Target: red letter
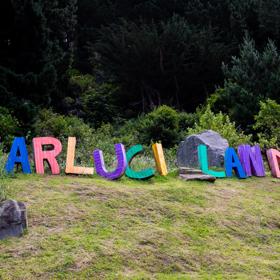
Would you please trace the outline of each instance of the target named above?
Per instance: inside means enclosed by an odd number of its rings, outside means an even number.
[[[36,173],[39,174],[44,174],[44,160],[47,161],[53,175],[57,175],[60,174],[60,170],[56,157],[60,154],[62,150],[62,146],[61,142],[57,139],[52,137],[40,137],[38,138],[34,138],[33,141],[34,156],[35,160]],[[53,146],[53,150],[46,150],[48,151],[43,150],[43,146],[46,146],[44,145],[49,145]]]

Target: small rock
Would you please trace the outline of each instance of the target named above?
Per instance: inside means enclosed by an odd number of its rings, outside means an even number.
[[[18,202],[14,200],[8,200],[1,203],[0,204],[0,240],[2,240],[9,237],[19,237],[23,234],[25,229],[27,229],[27,218],[26,207],[24,203]]]
[[[197,169],[182,167],[179,170],[179,178],[184,180],[186,181],[190,181],[197,180],[202,181],[215,182],[216,178],[216,177],[210,175],[204,174],[201,170]]]
[[[216,177],[210,176],[212,175],[200,174],[181,174],[180,173],[179,178],[184,180],[187,181],[203,181],[212,182],[212,183],[216,181]]]
[[[191,175],[198,174],[203,174],[201,170],[199,169],[190,168],[186,167],[180,167],[179,170],[179,174]]]

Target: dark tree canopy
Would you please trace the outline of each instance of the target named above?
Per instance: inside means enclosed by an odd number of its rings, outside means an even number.
[[[232,79],[228,71],[223,73],[222,63],[229,64],[232,60],[232,56],[238,56],[240,47],[246,34],[254,40],[256,50],[262,53],[269,39],[274,42],[276,49],[280,44],[280,2],[276,0],[101,0],[23,0],[1,0],[0,8],[0,106],[7,108],[21,120],[23,128],[27,130],[32,119],[40,109],[52,107],[56,112],[76,114],[90,123],[100,123],[110,120],[117,111],[119,116],[126,118],[148,111],[161,104],[167,104],[191,113],[214,92],[217,86],[224,86],[225,75],[228,85]],[[94,83],[84,85],[85,79],[82,75],[92,75]],[[106,100],[106,116],[101,111],[102,100]],[[228,98],[237,98],[235,91],[229,91]],[[90,113],[95,107],[94,103],[101,112]],[[269,96],[272,94],[260,93]]]

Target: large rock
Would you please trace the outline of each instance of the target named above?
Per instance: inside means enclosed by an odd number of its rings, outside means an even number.
[[[202,144],[206,145],[208,148],[208,154],[209,166],[216,167],[221,167],[223,166],[225,150],[229,147],[228,141],[220,136],[218,133],[211,130],[207,130],[199,134],[189,136],[185,140],[181,142],[177,154],[177,165],[180,167],[199,168],[198,153],[198,146]]]
[[[8,237],[18,237],[22,235],[24,231],[27,227],[27,222],[26,207],[23,203],[12,200],[7,200],[7,201],[0,203],[0,240],[4,239]]]

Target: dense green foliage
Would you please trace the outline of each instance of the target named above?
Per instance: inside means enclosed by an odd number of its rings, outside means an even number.
[[[149,144],[150,141],[161,141],[166,146],[172,146],[176,144],[179,139],[178,135],[179,127],[179,116],[177,112],[169,107],[165,106],[162,106],[147,115],[141,120],[140,125],[140,137],[142,140],[141,142]]]
[[[54,1],[11,1],[5,0],[0,2],[1,19],[0,44],[1,48],[0,55],[0,86],[1,104],[13,109],[17,117],[23,121],[25,125],[29,127],[30,122],[36,113],[36,106],[53,106],[60,109],[62,99],[67,93],[68,76],[67,72],[73,60],[74,45],[73,47],[76,18],[77,5],[76,0]]]
[[[256,122],[253,128],[259,132],[258,135],[259,141],[262,146],[270,148],[273,147],[280,147],[280,129],[279,125],[280,121],[280,104],[277,104],[275,101],[271,100],[267,100],[267,102],[261,102],[260,105],[261,109],[256,117],[255,116]]]
[[[165,148],[165,153],[168,164],[171,169],[174,167],[176,155],[176,148],[178,143],[188,135],[201,132],[208,129],[215,130],[228,140],[231,145],[236,147],[239,144],[251,142],[251,136],[245,136],[241,129],[236,128],[235,123],[231,122],[228,116],[221,113],[216,114],[212,112],[209,106],[200,110],[195,114],[182,113],[175,110],[170,107],[164,105],[157,108],[151,112],[134,119],[120,123],[110,124],[103,124],[98,128],[92,128],[77,117],[71,116],[64,116],[49,110],[42,110],[38,116],[34,126],[34,135],[51,135],[59,138],[63,143],[63,152],[60,158],[61,165],[65,164],[67,141],[67,136],[76,136],[78,140],[77,145],[76,159],[79,164],[92,165],[92,158],[89,152],[97,148],[101,149],[104,153],[106,164],[115,164],[114,143],[122,143],[128,148],[139,143],[143,144],[145,152],[142,161],[137,160],[137,166],[150,166],[152,157],[151,150],[151,143],[158,141],[162,143]]]
[[[95,78],[91,75],[87,74],[84,75],[76,71],[71,71],[70,84],[70,88],[71,94],[64,99],[63,106],[64,111],[65,111],[72,115],[82,118],[93,127],[99,127],[102,123],[107,122],[112,122],[120,113],[117,106],[118,102],[117,98],[118,92],[118,87],[110,83],[97,83]]]
[[[12,141],[16,133],[17,133],[19,124],[16,118],[12,116],[6,108],[2,107],[0,107],[0,131],[2,132],[1,135],[0,141],[5,145],[6,145]]]
[[[230,121],[229,116],[221,113],[216,114],[212,112],[209,105],[205,108],[205,111],[200,113],[198,122],[195,124],[194,128],[189,128],[188,134],[194,134],[202,132],[206,130],[210,129],[217,132],[226,139],[228,140],[230,145],[235,147],[241,144],[247,143],[251,143],[251,136],[246,136],[242,131],[237,129],[235,123]]]
[[[4,179],[7,177],[7,173],[5,172],[5,168],[7,157],[7,155],[3,153],[3,148],[1,144],[0,146],[0,202],[5,199],[7,198],[7,196],[8,188],[7,183],[4,182]]]
[[[210,28],[199,28],[194,25],[190,25],[184,17],[174,16],[158,23],[134,22],[122,21],[118,24],[113,24],[108,27],[103,27],[100,32],[100,38],[92,50],[100,54],[94,61],[111,77],[113,81],[121,86],[122,90],[120,98],[127,100],[137,110],[149,110],[164,103],[178,107],[193,110],[199,104],[204,101],[207,93],[206,89],[211,91],[214,85],[219,79],[220,67],[222,59],[226,58],[226,47]]]
[[[0,120],[1,139],[6,145],[10,143],[12,135],[26,135],[30,138],[35,135],[50,133],[64,137],[70,133],[78,137],[91,138],[105,127],[109,128],[112,140],[121,140],[129,146],[139,140],[147,145],[160,139],[167,147],[173,147],[189,132],[211,127],[220,131],[230,138],[230,142],[235,145],[242,141],[238,137],[240,128],[248,134],[252,134],[255,141],[259,132],[262,142],[278,139],[277,131],[263,132],[259,118],[254,130],[255,117],[259,112],[261,102],[271,99],[279,103],[280,73],[280,55],[278,49],[280,45],[280,1],[258,0],[170,0],[117,0],[113,1],[95,0],[65,0],[61,1],[33,0],[18,1],[4,0],[0,4]],[[197,108],[206,108],[207,102],[212,106],[207,115],[196,114]],[[225,133],[226,128],[221,122],[228,124],[232,133]],[[220,111],[229,116],[221,115]]]
[[[216,101],[212,106],[216,109],[221,109],[226,112],[228,112],[231,118],[241,124],[243,128],[250,128],[254,120],[254,115],[256,115],[260,107],[260,101],[263,101],[269,98],[280,102],[280,54],[275,44],[270,40],[263,51],[264,52],[259,52],[256,48],[253,40],[246,38],[240,49],[240,57],[233,57],[230,65],[224,65],[223,68],[226,79],[225,81],[224,88],[217,91],[215,95]]]

